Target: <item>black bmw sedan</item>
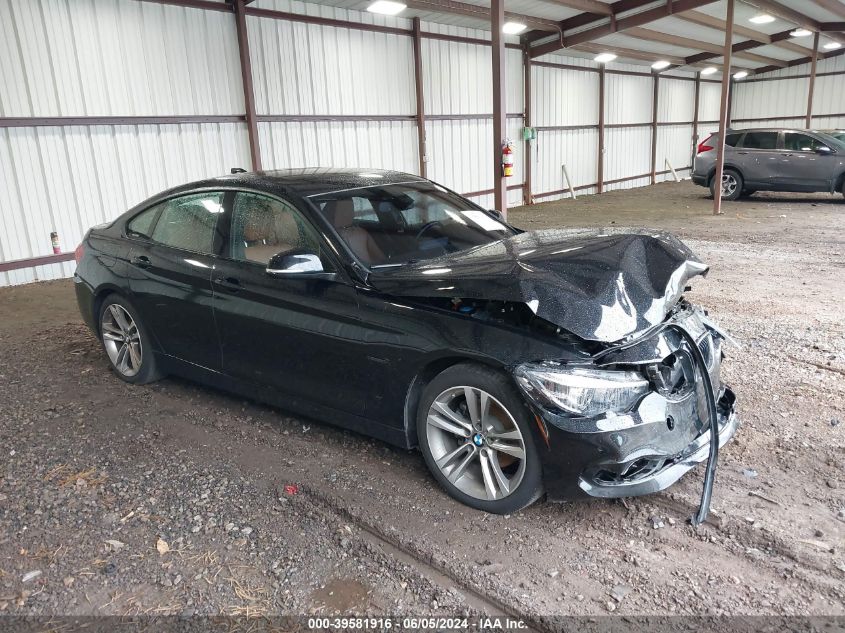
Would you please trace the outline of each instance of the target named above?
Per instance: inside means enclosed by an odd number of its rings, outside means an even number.
[[[725,334],[682,295],[690,279],[708,270],[685,245],[667,233],[591,234],[551,230],[524,232],[436,183],[397,171],[316,169],[231,175],[180,186],[149,199],[107,224],[90,229],[77,251],[76,292],[82,316],[100,340],[117,377],[140,385],[174,373],[408,448],[418,447],[435,479],[457,500],[482,510],[508,514],[547,494],[551,498],[633,496],[665,489],[698,463],[708,461],[702,511],[706,513],[718,450],[737,430],[733,392],[719,380]]]

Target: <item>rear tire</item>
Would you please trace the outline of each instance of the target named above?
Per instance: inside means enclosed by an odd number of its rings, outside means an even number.
[[[743,188],[743,180],[739,173],[732,169],[724,169],[722,179],[722,200],[733,201],[738,199],[742,192]],[[716,180],[715,174],[710,183],[710,190],[715,199],[716,193]]]
[[[128,300],[114,293],[105,299],[100,309],[98,322],[100,339],[113,371],[120,379],[133,384],[144,384],[161,379],[163,375],[157,367],[149,333],[139,318],[139,313]]]
[[[484,366],[472,364],[460,364],[447,369],[433,379],[422,392],[417,415],[417,432],[420,448],[429,469],[440,485],[455,499],[473,508],[497,514],[509,514],[526,507],[538,499],[543,494],[542,473],[539,454],[534,444],[529,411],[514,385],[505,374]]]

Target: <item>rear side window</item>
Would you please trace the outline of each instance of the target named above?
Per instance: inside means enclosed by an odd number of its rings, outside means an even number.
[[[815,138],[805,134],[792,132],[786,132],[784,136],[784,149],[792,151],[817,151],[819,147],[826,146],[824,143]]]
[[[744,137],[739,147],[747,149],[755,149],[772,150],[776,149],[778,132],[765,131],[767,132],[747,132]]]
[[[740,138],[741,134],[737,133],[726,134],[726,139],[725,144],[728,146],[735,147]]]
[[[160,204],[144,211],[130,220],[126,226],[126,232],[128,236],[150,239],[154,222],[161,208]]]
[[[190,251],[208,254],[212,253],[215,232],[218,218],[223,212],[223,193],[212,192],[174,198],[166,202],[156,223],[151,237],[155,241],[165,245]]]

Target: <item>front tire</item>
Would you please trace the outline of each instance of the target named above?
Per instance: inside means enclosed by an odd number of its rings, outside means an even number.
[[[530,413],[515,387],[505,374],[480,365],[460,364],[447,369],[433,379],[423,391],[417,415],[417,432],[420,448],[429,469],[446,492],[459,501],[473,508],[497,514],[511,514],[535,502],[543,493],[541,466],[538,452],[533,442]]]
[[[124,381],[135,384],[145,384],[160,379],[162,375],[157,368],[148,332],[139,318],[138,312],[127,299],[116,295],[110,295],[103,303],[99,312],[99,329],[100,339],[114,373]]]
[[[743,189],[743,180],[741,175],[733,169],[724,169],[722,177],[722,200],[733,201],[738,199],[742,193]],[[710,188],[711,194],[716,197],[716,179],[715,174],[711,179]]]

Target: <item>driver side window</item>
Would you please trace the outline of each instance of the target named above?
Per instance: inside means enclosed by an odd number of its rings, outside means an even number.
[[[323,263],[324,270],[331,270],[330,265],[321,246],[320,237],[295,208],[276,199],[257,194],[240,192],[235,197],[233,212],[230,249],[231,256],[234,260],[253,262],[266,267],[273,256],[282,253],[306,252],[318,255]]]

